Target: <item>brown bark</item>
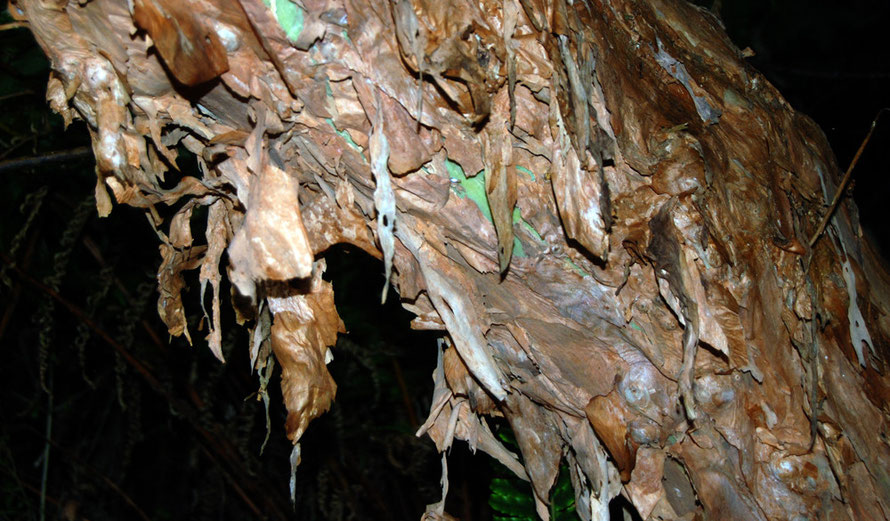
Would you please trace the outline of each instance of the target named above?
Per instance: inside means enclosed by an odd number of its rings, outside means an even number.
[[[838,169],[822,132],[807,117],[795,112],[733,45],[710,14],[680,0],[531,0],[433,1],[302,0],[300,29],[291,26],[282,0],[274,13],[258,0],[195,0],[187,11],[166,0],[114,1],[18,0],[10,12],[28,23],[54,65],[47,98],[66,119],[83,118],[89,124],[98,165],[97,198],[101,215],[111,212],[110,188],[117,201],[148,209],[163,241],[159,311],[173,333],[185,333],[181,271],[201,267],[201,284],[213,292],[210,346],[219,357],[219,263],[226,247],[241,318],[254,318],[250,355],[262,367],[273,352],[283,367],[289,435],[296,444],[308,422],[328,407],[336,388],[327,373],[325,349],[340,327],[319,255],[335,243],[351,243],[384,260],[405,307],[416,313],[415,327],[446,331],[430,416],[423,428],[443,451],[457,437],[493,455],[532,482],[542,516],[561,459],[569,460],[581,519],[605,519],[609,500],[621,492],[648,519],[886,519],[890,516],[890,453],[887,416],[888,275],[860,235],[855,206],[844,201],[814,248],[807,245],[838,185]],[[203,178],[184,177],[173,190],[159,187],[178,143],[197,154]],[[505,416],[515,429],[524,467],[491,435],[485,415]],[[206,248],[193,245],[189,223],[196,205],[210,205]],[[153,206],[187,200],[168,225]],[[443,515],[440,503],[428,515]]]

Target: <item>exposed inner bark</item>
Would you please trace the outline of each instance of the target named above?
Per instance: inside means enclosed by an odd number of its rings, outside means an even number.
[[[845,201],[814,248],[807,245],[835,191],[839,172],[822,132],[749,66],[710,14],[680,0],[451,0],[308,0],[284,2],[194,0],[185,11],[176,0],[151,0],[82,2],[19,0],[9,9],[28,23],[54,66],[47,94],[53,110],[88,122],[98,166],[96,193],[100,214],[108,215],[115,201],[146,208],[162,238],[159,312],[173,335],[188,334],[180,295],[183,270],[200,268],[202,292],[210,283],[209,346],[220,359],[220,263],[247,302],[237,309],[252,328],[251,355],[260,368],[272,352],[282,366],[288,435],[296,446],[309,421],[327,410],[336,388],[325,367],[327,352],[341,326],[318,254],[335,244],[350,243],[382,259],[405,307],[416,314],[415,328],[444,331],[430,416],[422,428],[443,451],[457,438],[485,451],[531,482],[542,519],[561,459],[568,460],[581,519],[606,519],[609,501],[621,492],[646,519],[887,519],[890,514],[890,448],[887,441],[888,278],[860,234],[855,208]],[[177,144],[197,154],[203,178],[185,177],[171,190],[159,184],[175,161]],[[491,435],[485,415],[505,416],[516,432],[522,463]],[[190,228],[194,208],[209,205],[205,245],[195,245]],[[186,201],[171,222],[161,222],[154,206]],[[444,503],[429,506],[429,517],[443,516]]]

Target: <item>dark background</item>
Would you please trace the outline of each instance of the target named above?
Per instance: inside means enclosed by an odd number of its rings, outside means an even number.
[[[235,326],[227,305],[224,346],[228,364],[219,364],[205,347],[196,290],[185,295],[195,347],[180,339],[169,339],[157,315],[154,273],[159,265],[158,241],[139,210],[117,206],[109,219],[97,219],[91,194],[95,181],[91,159],[87,130],[81,122],[66,130],[44,101],[48,64],[26,28],[0,30],[0,209],[0,410],[0,519],[39,519],[41,487],[45,484],[46,519],[282,519],[418,519],[425,504],[438,500],[439,460],[430,441],[412,436],[430,406],[436,337],[408,329],[409,316],[392,298],[386,307],[378,304],[383,267],[361,253],[339,248],[326,255],[340,313],[351,333],[337,344],[330,369],[340,388],[333,410],[313,423],[302,440],[303,461],[297,473],[296,516],[288,500],[290,446],[283,433],[284,415],[276,375],[270,385],[271,433],[264,454],[258,455],[266,432],[264,410],[256,398],[257,378],[248,371],[245,331]],[[749,61],[771,80],[794,107],[813,117],[827,134],[843,171],[890,94],[890,2],[724,0],[718,9],[733,41],[756,52]],[[886,254],[890,239],[885,219],[890,121],[881,121],[854,173],[853,195],[859,206],[863,228]],[[474,456],[459,442],[450,456],[451,489],[448,510],[466,520],[492,518],[487,501],[492,477],[501,473],[484,455]],[[9,160],[75,149],[72,159],[33,167],[9,167]],[[189,288],[198,288],[196,273],[187,277]],[[190,157],[183,153],[182,166],[188,172]],[[2,24],[10,22],[3,2]]]
[[[827,1],[781,0],[723,0],[721,12],[729,35],[740,48],[751,47],[757,54],[748,60],[773,83],[794,108],[812,117],[827,135],[842,171],[846,170],[880,109],[890,105],[890,2],[882,0]],[[890,114],[885,114],[879,122],[868,146],[855,168],[852,194],[859,208],[863,230],[882,251],[886,260],[890,244],[890,228],[887,224],[885,197],[890,187],[890,161],[887,154],[890,138]]]

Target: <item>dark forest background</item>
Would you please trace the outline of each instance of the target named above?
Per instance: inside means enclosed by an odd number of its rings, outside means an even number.
[[[170,340],[156,312],[157,291],[154,275],[159,265],[158,240],[139,210],[118,206],[107,220],[97,218],[92,193],[95,179],[87,129],[79,122],[64,130],[61,118],[50,112],[44,98],[49,65],[27,29],[14,26],[3,1],[0,8],[0,259],[0,519],[300,519],[311,520],[418,519],[425,505],[439,499],[439,460],[431,442],[413,435],[426,416],[431,398],[436,336],[409,330],[410,315],[392,298],[385,307],[377,304],[383,266],[361,253],[340,248],[325,254],[340,313],[349,331],[337,344],[330,369],[340,388],[332,410],[312,424],[302,441],[303,461],[297,472],[297,505],[291,507],[288,490],[290,445],[283,432],[285,413],[275,375],[270,386],[270,434],[263,454],[259,452],[267,433],[265,409],[257,397],[259,379],[249,371],[246,330],[236,326],[229,310],[223,337],[227,364],[219,364],[205,347],[196,273],[190,274],[186,303],[194,346],[179,338]],[[880,108],[890,106],[890,1],[720,0],[714,7],[737,46],[755,51],[749,61],[772,81],[795,108],[813,117],[829,137],[842,171],[848,165]],[[482,520],[505,515],[504,500],[525,509],[532,497],[484,455],[473,455],[459,442],[449,455],[451,486],[448,511],[466,520]],[[885,216],[890,168],[890,121],[881,120],[854,173],[853,193],[864,229],[886,256],[890,249],[890,227]],[[180,167],[186,174],[196,167],[187,152],[181,151]],[[503,425],[493,426],[509,443],[509,430]]]

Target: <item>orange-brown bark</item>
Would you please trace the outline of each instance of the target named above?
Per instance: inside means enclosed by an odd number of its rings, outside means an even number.
[[[10,11],[27,22],[54,65],[47,98],[66,119],[84,118],[93,134],[98,167],[97,198],[102,215],[111,211],[110,189],[117,201],[147,208],[184,199],[188,201],[169,224],[154,216],[162,238],[161,314],[174,335],[184,332],[180,271],[201,266],[202,282],[214,285],[214,328],[218,328],[218,265],[227,246],[229,277],[247,299],[246,316],[255,316],[253,358],[267,356],[270,305],[272,346],[284,370],[289,433],[296,442],[309,420],[326,408],[334,392],[323,351],[340,325],[316,258],[334,243],[351,243],[393,264],[392,281],[418,326],[446,334],[430,416],[423,428],[443,450],[457,437],[490,453],[532,482],[542,517],[560,460],[569,460],[580,518],[605,519],[609,500],[621,492],[648,519],[887,519],[890,514],[890,453],[887,414],[888,279],[877,258],[861,239],[854,205],[844,201],[815,247],[807,246],[838,183],[838,170],[823,133],[747,63],[710,14],[680,0],[450,0],[304,0],[294,7],[303,19],[299,28],[258,0],[195,0],[187,13],[147,0],[132,14],[123,0],[79,2],[18,0]],[[203,178],[185,178],[173,190],[160,188],[179,143],[197,155]],[[524,467],[491,436],[484,415],[506,416],[516,433]],[[188,226],[195,205],[211,205],[206,251],[193,246]],[[314,283],[283,282],[312,273]],[[200,49],[212,49],[210,60],[195,59]],[[301,314],[281,305],[300,302]]]

